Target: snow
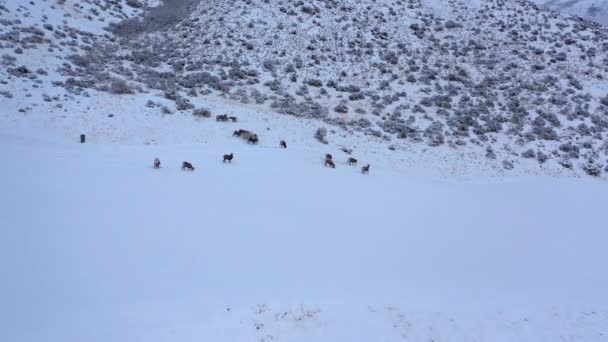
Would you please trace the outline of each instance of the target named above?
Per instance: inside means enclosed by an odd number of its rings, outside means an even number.
[[[412,143],[397,138],[389,144],[395,149],[390,151],[384,139],[367,136],[358,132],[347,131],[319,122],[282,115],[269,111],[263,106],[239,104],[221,97],[192,98],[191,102],[197,107],[208,107],[214,115],[225,113],[237,116],[240,121],[236,124],[228,123],[218,124],[212,119],[193,119],[192,113],[175,111],[174,114],[162,115],[159,107],[149,108],[144,105],[148,100],[171,107],[172,102],[159,95],[151,93],[134,96],[119,96],[92,91],[85,97],[66,94],[60,100],[49,103],[41,101],[43,92],[54,96],[55,88],[29,88],[32,97],[3,99],[4,110],[0,112],[0,118],[5,132],[24,131],[27,136],[41,136],[54,142],[76,142],[81,133],[86,133],[89,141],[97,143],[140,145],[190,144],[194,142],[201,144],[233,144],[232,131],[241,128],[250,130],[262,135],[262,147],[277,147],[279,140],[286,139],[292,148],[316,150],[315,161],[326,153],[337,153],[344,162],[347,157],[340,148],[354,149],[354,157],[362,161],[357,155],[364,155],[371,164],[384,163],[387,169],[410,178],[464,180],[473,183],[480,178],[535,176],[574,177],[576,173],[559,165],[556,160],[550,160],[543,164],[530,160],[513,158],[512,152],[496,150],[497,159],[486,158],[473,151],[445,146],[432,148],[425,143]],[[329,132],[330,145],[324,151],[317,141],[311,138],[318,127],[326,127]],[[499,162],[506,159],[512,160],[516,168],[507,172]],[[15,92],[21,87],[20,79],[8,85],[10,91]],[[495,146],[507,145],[502,141],[496,141]],[[18,112],[22,108],[29,108],[23,113]],[[299,143],[291,144],[294,139]]]
[[[164,57],[158,67],[149,67],[158,72],[175,72],[174,63],[191,63],[178,56],[194,55],[203,69],[222,78],[226,71],[205,65],[213,59],[202,37],[222,37],[223,55],[232,55],[232,32],[259,47],[266,46],[265,36],[279,23],[307,34],[295,36],[284,30],[289,39],[277,38],[274,53],[247,53],[242,68],[261,72],[258,80],[236,80],[237,88],[226,94],[202,84],[192,88],[197,94],[188,93],[184,87],[175,94],[201,105],[212,103],[228,104],[238,112],[258,100],[252,91],[267,97],[265,105],[255,106],[255,115],[277,118],[273,104],[287,94],[294,97],[286,102],[294,104],[309,100],[327,109],[333,122],[347,126],[347,131],[334,127],[339,144],[350,145],[353,132],[364,132],[368,138],[357,135],[356,147],[364,152],[375,152],[374,157],[388,159],[410,175],[432,171],[437,178],[445,175],[474,179],[479,175],[504,176],[503,162],[512,163],[516,166],[508,175],[588,176],[586,166],[591,160],[606,179],[605,126],[600,118],[590,118],[605,109],[597,104],[608,89],[601,68],[591,72],[587,63],[570,63],[549,76],[562,78],[552,91],[519,91],[532,86],[529,79],[521,79],[521,86],[506,79],[499,81],[516,90],[529,115],[517,122],[502,112],[511,97],[501,90],[481,101],[464,102],[479,95],[457,94],[459,87],[442,75],[433,87],[404,81],[405,55],[390,76],[370,71],[381,64],[390,67],[381,57],[388,46],[379,44],[371,55],[351,55],[340,41],[360,40],[359,50],[377,40],[372,30],[377,20],[386,20],[383,29],[395,39],[390,45],[401,40],[412,51],[421,50],[408,57],[413,64],[424,61],[418,68],[457,65],[471,75],[468,87],[496,73],[478,66],[478,60],[510,60],[509,55],[524,48],[482,17],[490,7],[485,1],[463,1],[425,0],[417,10],[385,0],[371,9],[365,3],[351,1],[319,13],[319,18],[303,16],[306,20],[282,13],[277,7],[266,3],[239,3],[240,10],[221,2],[213,5],[212,12],[225,13],[219,25],[189,27],[188,21],[180,22],[177,26],[131,39],[144,45],[130,45],[119,39],[107,56],[127,56],[131,50],[140,52],[165,39],[171,51],[181,51],[175,57]],[[95,18],[76,17],[74,10],[89,13],[102,5],[68,1],[60,7],[48,1],[37,4],[24,1],[8,2],[10,11],[3,15],[16,21],[0,31],[21,30],[32,24],[44,30],[46,42],[38,44],[7,43],[0,48],[16,62],[8,61],[5,69],[26,66],[31,72],[27,77],[4,71],[6,80],[0,84],[0,91],[5,109],[0,114],[5,121],[30,127],[34,125],[68,134],[73,139],[85,130],[93,142],[145,143],[149,144],[202,141],[202,133],[216,135],[192,124],[187,112],[175,119],[158,115],[160,108],[153,108],[133,117],[128,114],[132,107],[142,106],[150,99],[172,109],[176,104],[158,96],[163,90],[155,90],[126,75],[131,71],[140,76],[145,70],[134,68],[134,62],[121,58],[111,61],[104,59],[93,70],[70,64],[69,56],[80,55],[87,62],[86,51],[108,51],[110,32],[100,29],[104,24],[140,13],[121,2],[108,2]],[[562,47],[570,60],[582,60],[583,52],[598,44],[594,40],[604,37],[595,30],[576,31],[573,22],[549,13],[530,9],[523,20],[534,28],[546,20],[549,28],[542,28],[543,35],[526,43],[524,68],[530,63],[545,64],[531,49],[552,50],[552,44],[568,35],[584,46],[577,48]],[[426,18],[436,18],[432,35],[443,42],[467,38],[472,28],[482,27],[484,32],[478,43],[494,45],[489,55],[474,53],[469,60],[447,61],[448,54],[428,51],[430,59],[416,55],[429,48],[426,39],[413,38],[409,24],[426,22]],[[321,51],[335,51],[336,63],[306,64],[298,72],[298,81],[291,82],[288,75],[255,69],[279,50],[307,60],[310,52],[306,48],[312,38],[319,41]],[[129,103],[122,99],[101,96],[92,89],[105,89],[115,78],[124,79],[138,91],[137,99]],[[337,80],[343,85],[357,85],[380,92],[363,100],[347,100],[350,95],[327,86],[328,79]],[[584,86],[579,93],[568,92],[569,104],[559,107],[535,107],[541,103],[564,96],[563,91],[572,87],[560,72],[568,70]],[[495,102],[494,119],[486,116],[466,119],[461,133],[454,113],[468,113],[477,117],[484,111],[471,108]],[[498,6],[495,19],[519,13],[524,3],[516,2]],[[445,138],[439,147],[428,147],[435,144],[425,131],[431,124],[444,125],[438,132]],[[203,2],[190,15],[198,23],[214,17]],[[453,109],[441,108],[430,100],[439,96],[453,96]],[[568,142],[578,147],[581,154],[573,157],[559,148]],[[542,123],[558,137],[552,141],[534,129]],[[285,89],[273,91],[263,83],[283,79]],[[69,87],[68,77],[87,81],[85,89]],[[325,88],[303,87],[309,78],[325,81]],[[528,150],[542,152],[549,160],[521,157]],[[170,125],[182,133],[166,135],[157,125]],[[465,24],[462,28],[444,29],[446,19]],[[336,105],[348,102],[349,113],[334,113]],[[496,160],[484,157],[490,147],[496,154]],[[44,23],[54,24],[55,34],[43,28]],[[308,115],[292,106],[290,112],[304,116]],[[184,41],[183,30],[188,30],[192,41]],[[281,71],[292,60],[282,57]],[[552,118],[539,123],[532,120],[542,116]],[[198,66],[176,74],[196,72]],[[57,33],[64,30],[67,38],[58,38]],[[502,70],[495,75],[499,80],[506,75]],[[349,71],[347,79],[340,76],[341,71]],[[324,43],[317,35],[331,37]],[[80,34],[81,29],[95,34]],[[273,140],[282,138],[270,133]],[[413,134],[404,136],[409,128]],[[293,125],[295,131],[303,125]]]
[[[190,99],[197,108],[206,107],[214,114],[238,115],[238,123],[219,123],[213,119],[194,118],[189,111],[163,115],[159,106],[174,107],[172,102],[153,92],[126,97],[89,90],[79,97],[49,83],[61,79],[56,69],[64,61],[50,57],[68,55],[67,51],[48,52],[45,48],[26,50],[15,65],[46,69],[50,76],[40,84],[13,76],[1,87],[16,96],[0,99],[0,148],[4,164],[0,172],[0,341],[28,342],[296,341],[608,341],[608,274],[605,270],[608,213],[604,204],[608,186],[604,179],[581,178],[552,159],[541,165],[535,160],[516,159],[500,138],[492,142],[497,157],[494,161],[469,149],[448,146],[434,147],[401,139],[389,142],[353,131],[274,113],[266,106],[238,103],[216,95]],[[29,6],[33,12],[23,25],[37,25],[44,14],[55,27],[67,11],[70,25],[101,34],[104,25],[121,15],[104,13],[93,21],[78,13],[94,6],[67,0],[65,8]],[[231,136],[240,127],[260,134],[261,143],[254,146]],[[447,16],[447,1],[427,0],[424,5]],[[312,137],[318,127],[327,127],[329,144],[323,146]],[[592,81],[589,86],[596,96],[603,94],[606,82]],[[323,154],[332,153],[337,169],[323,167]],[[195,172],[180,171],[181,161],[194,163]],[[500,163],[512,159],[516,169],[506,172]],[[19,2],[0,1],[16,14]],[[235,154],[234,162],[222,164],[222,154]],[[356,167],[345,165],[349,155],[360,160]],[[151,167],[156,156],[164,163],[159,171]],[[371,163],[371,173],[362,176],[360,166]],[[277,148],[280,139],[287,140],[288,150]],[[85,145],[78,142],[80,133],[88,135]],[[145,107],[148,100],[160,103],[156,108]],[[43,94],[60,97],[46,103]],[[249,16],[263,18],[265,13],[252,12]],[[344,148],[353,149],[352,156],[340,151]],[[139,13],[125,6],[130,17]]]
[[[5,164],[0,173],[1,263],[4,279],[0,286],[0,339],[8,341],[159,341],[241,340],[332,341],[336,340],[545,341],[567,338],[574,341],[607,341],[608,326],[606,256],[606,214],[602,200],[608,187],[603,180],[520,176],[509,178],[476,177],[474,181],[408,171],[370,150],[356,150],[360,164],[372,160],[369,176],[345,165],[346,155],[336,151],[335,140],[328,146],[313,141],[311,123],[242,114],[239,125],[174,116],[149,134],[163,136],[165,143],[106,141],[117,132],[100,130],[90,143],[79,144],[73,131],[58,127],[38,130],[33,116],[28,126],[13,122],[2,126],[0,137]],[[230,136],[233,127],[273,127],[257,147]],[[188,142],[190,131],[176,129],[182,120],[201,133],[201,140]],[[321,156],[328,151],[335,155],[337,169],[323,168]],[[145,132],[136,121],[126,120],[115,126]],[[270,137],[287,136],[288,150],[279,149]],[[179,168],[183,160],[194,163],[195,172],[183,172]],[[222,154],[235,152],[233,164],[221,164]],[[214,113],[235,112],[234,108],[217,104]],[[159,171],[150,167],[155,156],[164,163]],[[133,107],[130,117],[146,118]]]

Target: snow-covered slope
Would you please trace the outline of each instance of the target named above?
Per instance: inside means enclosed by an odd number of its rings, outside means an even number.
[[[84,30],[87,25],[75,20],[75,27],[47,32],[41,23],[33,30],[22,21],[23,12],[47,6],[22,2],[23,9],[5,6],[2,49],[5,81],[0,90],[9,106],[25,114],[41,98],[51,106],[64,107],[70,101],[84,100],[95,90],[131,96],[145,94],[161,95],[172,102],[156,108],[160,112],[192,112],[194,104],[219,99],[246,106],[254,103],[260,110],[322,120],[343,134],[359,132],[385,142],[385,147],[403,145],[417,149],[449,147],[455,154],[472,154],[508,171],[533,160],[537,165],[531,170],[544,169],[547,162],[560,165],[564,173],[601,176],[607,166],[608,103],[606,29],[585,21],[568,19],[524,1],[345,1],[175,1],[123,21],[113,20],[135,15],[142,10],[118,12],[108,9],[98,14],[107,22],[113,22],[112,33],[95,34]]]
[[[153,1],[0,1],[0,76],[0,147],[3,163],[0,173],[0,341],[22,342],[301,341],[608,341],[608,289],[605,196],[606,133],[605,32],[592,24],[566,19],[522,2],[458,1],[167,1],[165,7],[143,10]],[[257,146],[231,136],[239,128],[259,134]],[[217,122],[213,116],[223,114],[239,117],[237,122]],[[325,153],[332,153],[336,169],[323,167]],[[195,164],[195,172],[180,171],[182,160]],[[222,164],[222,155],[234,152],[234,162]],[[102,27],[112,21],[120,37]],[[156,156],[164,163],[159,171],[151,167]],[[361,175],[360,166],[371,164],[370,174]],[[325,144],[313,137],[326,129]],[[348,157],[358,158],[358,166],[345,165]],[[288,149],[277,148],[279,140],[287,140]],[[341,104],[349,108],[346,113],[333,110]],[[79,144],[79,134],[86,134],[87,143]],[[598,169],[598,179],[584,175]]]
[[[608,1],[604,0],[533,0],[534,2],[560,11],[564,13],[581,17],[604,25],[608,25]]]
[[[286,150],[269,145],[252,146],[232,137],[225,123],[206,122],[200,130],[200,141],[183,144],[140,145],[79,143],[48,139],[42,130],[36,138],[7,133],[0,135],[4,164],[0,171],[0,264],[4,278],[0,285],[0,339],[4,341],[104,341],[337,341],[560,341],[608,341],[608,277],[604,269],[607,214],[603,202],[608,184],[592,179],[519,178],[507,182],[478,177],[475,183],[433,179],[427,175],[408,175],[394,168],[393,162],[360,152],[355,155],[361,163],[372,162],[370,175],[360,175],[358,168],[345,165],[345,155],[331,147],[307,146],[307,138],[293,133]],[[323,168],[320,152],[332,152],[337,169]],[[296,122],[285,121],[278,136],[298,127]],[[183,159],[194,163],[195,172],[180,171]],[[221,164],[222,153],[236,153],[232,164]],[[154,171],[150,162],[159,156],[164,167]]]

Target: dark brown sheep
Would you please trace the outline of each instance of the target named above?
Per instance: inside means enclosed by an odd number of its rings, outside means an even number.
[[[255,134],[249,137],[247,142],[251,144],[257,144],[259,142],[259,138],[258,138],[257,134]]]
[[[370,166],[368,163],[367,165],[362,167],[361,170],[362,174],[370,173],[369,172]]]
[[[194,171],[195,169],[191,163],[184,161],[182,164],[182,168],[181,166],[182,171],[186,171],[186,170],[190,171]]]
[[[247,137],[251,134],[248,130],[240,129],[239,130],[235,130],[233,133],[233,137],[243,137],[243,138]]]
[[[221,122],[225,122],[229,121],[229,118],[227,114],[223,114],[221,115],[217,115],[216,117],[216,121]]]

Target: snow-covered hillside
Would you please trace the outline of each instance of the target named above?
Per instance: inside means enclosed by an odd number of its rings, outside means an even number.
[[[5,164],[0,170],[0,266],[4,276],[0,286],[0,341],[198,341],[202,340],[295,341],[375,340],[394,341],[608,341],[607,273],[603,271],[607,256],[604,200],[608,186],[603,180],[524,176],[525,165],[507,173],[469,155],[455,155],[450,149],[390,150],[366,135],[328,134],[329,144],[322,144],[311,138],[317,126],[306,120],[277,114],[273,115],[220,102],[204,102],[215,112],[239,116],[239,123],[226,123],[181,113],[161,117],[141,99],[94,93],[61,115],[39,103],[24,117],[0,125],[0,143]],[[259,145],[250,145],[231,134],[239,126],[262,134]],[[323,167],[324,153],[333,153],[336,169]],[[195,172],[180,171],[181,161],[192,162]],[[370,175],[361,175],[359,165],[371,163]],[[158,156],[163,162],[161,170],[152,169],[152,160]],[[221,163],[223,153],[236,155],[232,163]],[[77,135],[87,131],[88,142],[80,145]],[[345,165],[349,156],[358,158],[358,166]],[[279,139],[287,139],[288,149],[277,148]]]
[[[0,342],[327,341],[555,341],[608,342],[608,277],[604,263],[608,258],[605,204],[608,124],[606,30],[591,23],[564,18],[526,2],[483,0],[283,1],[111,0],[0,0],[0,143],[3,164],[0,181]],[[250,144],[232,134],[240,128],[258,134],[259,144]],[[331,153],[337,168],[324,167],[324,154]],[[215,121],[221,113],[236,117],[238,122]],[[194,172],[179,170],[183,160],[194,164]],[[223,154],[235,154],[232,163],[222,163]],[[161,169],[151,168],[154,157],[162,161]],[[371,172],[362,175],[360,168],[369,163]],[[357,166],[347,165],[347,158],[357,158]]]
[[[0,171],[0,219],[0,263],[4,279],[0,285],[0,339],[4,341],[232,341],[373,341],[608,341],[608,278],[604,268],[607,256],[604,201],[607,183],[592,179],[520,178],[508,181],[477,177],[475,183],[433,179],[425,174],[409,175],[395,168],[393,162],[362,153],[355,155],[362,162],[372,164],[370,175],[360,175],[358,168],[345,165],[345,156],[331,146],[324,149],[307,146],[307,138],[289,130],[298,128],[296,120],[283,122],[284,129],[276,135],[292,133],[287,150],[266,146],[252,146],[232,137],[224,123],[206,123],[199,141],[183,144],[136,145],[120,144],[84,144],[47,138],[42,131],[35,138],[3,133],[0,137],[5,164]],[[337,169],[323,168],[321,151],[334,153]],[[194,163],[195,172],[180,171],[183,159]],[[235,152],[232,164],[222,164],[221,155]],[[158,156],[164,164],[160,170],[153,170],[151,163]]]
[[[342,134],[358,132],[385,143],[385,147],[404,145],[417,149],[448,148],[457,154],[470,154],[509,171],[534,162],[534,166],[519,172],[538,172],[558,165],[566,174],[602,176],[608,166],[606,136],[608,129],[608,58],[606,29],[590,22],[565,18],[524,1],[481,0],[477,1],[296,1],[172,1],[156,9],[131,8],[125,2],[92,1],[84,12],[98,13],[97,19],[89,14],[72,22],[75,2],[62,1],[62,7],[51,3],[7,2],[3,7],[2,48],[5,81],[0,87],[5,102],[18,111],[8,116],[23,116],[42,98],[49,106],[62,108],[72,101],[86,101],[94,90],[142,98],[142,94],[160,95],[171,102],[151,100],[159,115],[176,112],[193,113],[195,103],[219,99],[241,105],[256,105],[260,111],[321,120]],[[113,23],[109,31],[95,29],[102,23]],[[21,17],[39,18],[44,19],[34,24]],[[45,11],[55,13],[44,20]],[[54,21],[50,29],[43,20]]]

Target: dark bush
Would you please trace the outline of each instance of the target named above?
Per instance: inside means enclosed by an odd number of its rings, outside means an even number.
[[[423,135],[429,139],[428,144],[431,146],[438,146],[444,143],[443,129],[443,125],[440,121],[435,121],[425,129]]]
[[[306,84],[313,87],[321,87],[323,86],[323,82],[317,79],[310,79],[306,81]]]
[[[110,87],[109,91],[114,94],[131,94],[135,93],[134,89],[130,86],[127,83],[127,82],[121,79],[113,79],[110,85]]]
[[[348,108],[347,106],[343,104],[338,104],[334,109],[335,112],[342,113],[348,113]]]
[[[536,154],[534,150],[533,149],[529,149],[522,153],[522,157],[527,158],[536,158]]]
[[[589,159],[587,163],[583,166],[583,170],[589,175],[595,177],[599,177],[601,174],[601,166],[597,165],[592,159]]]
[[[356,101],[365,99],[365,97],[362,92],[358,92],[354,93],[351,93],[348,98],[351,101]]]
[[[489,146],[486,148],[486,152],[485,156],[490,159],[496,159],[496,155],[491,146]]]
[[[537,154],[537,160],[542,164],[546,162],[549,158],[549,156],[545,154],[541,151],[540,150]]]
[[[187,98],[183,97],[179,96],[181,97],[177,97],[177,98],[175,101],[177,109],[181,111],[192,109],[194,108],[194,105],[190,103],[190,102]]]
[[[566,154],[569,158],[573,158],[578,159],[580,155],[580,151],[579,147],[575,145],[570,142],[565,142],[567,143],[563,143],[559,146],[559,150],[566,153]]]
[[[211,111],[207,108],[198,108],[193,110],[193,115],[199,117],[201,117],[210,118],[212,115]]]

